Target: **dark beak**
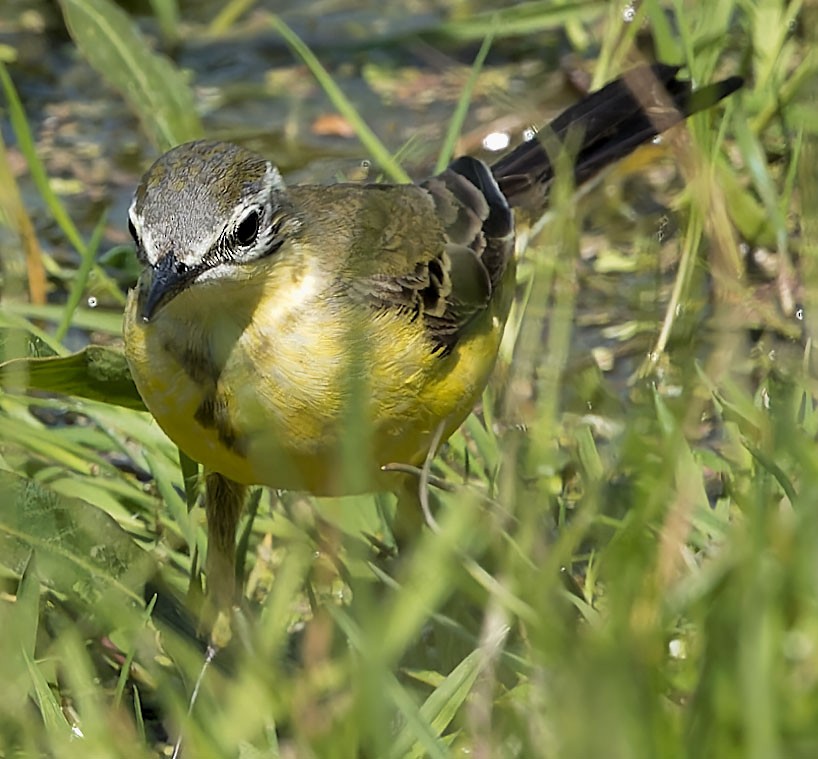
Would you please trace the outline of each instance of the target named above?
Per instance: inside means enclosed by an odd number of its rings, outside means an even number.
[[[172,253],[167,253],[153,266],[149,266],[143,274],[143,280],[140,285],[139,299],[138,304],[140,316],[145,323],[149,322],[157,312],[190,284],[196,276],[196,270],[178,261]]]

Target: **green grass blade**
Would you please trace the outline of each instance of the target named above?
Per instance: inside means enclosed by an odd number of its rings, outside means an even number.
[[[78,307],[94,265],[95,257],[105,230],[105,222],[107,218],[107,213],[102,214],[95,228],[87,248],[83,251],[80,265],[76,272],[65,306],[63,317],[55,333],[55,339],[62,341],[71,325],[73,315]]]
[[[65,740],[70,740],[71,728],[63,713],[59,702],[33,658],[28,652],[24,650],[22,654],[30,676],[34,697],[42,717],[45,730],[50,736]]]
[[[439,173],[443,171],[451,160],[470,105],[475,85],[491,46],[494,36],[493,30],[485,38],[475,58],[468,78],[460,97],[456,108],[449,125],[434,172]]]
[[[59,323],[63,317],[63,307],[49,304],[41,306],[25,303],[10,301],[4,301],[3,310],[0,314],[0,325],[15,326],[21,326],[20,318],[49,321]],[[72,316],[72,326],[82,329],[97,331],[116,336],[122,336],[122,314],[98,309],[90,309],[78,308]]]
[[[179,24],[180,14],[177,0],[150,0],[151,7],[159,25],[163,38],[168,41],[173,42],[177,41],[180,37]]]
[[[517,3],[499,11],[495,10],[478,13],[430,28],[428,32],[445,36],[451,39],[462,40],[475,40],[484,39],[490,34],[494,33],[499,38],[533,34],[538,32],[560,28],[567,23],[587,22],[597,18],[605,11],[609,4],[600,0],[595,1],[556,3],[551,0],[535,0],[531,2]]]
[[[360,115],[352,104],[309,48],[278,16],[272,16],[271,21],[272,26],[283,38],[297,56],[304,62],[330,99],[333,105],[350,124],[364,147],[393,181],[407,183],[411,181],[408,175],[395,161],[393,157]]]
[[[43,391],[75,396],[117,405],[136,410],[144,410],[144,406],[131,376],[127,362],[123,352],[101,346],[89,346],[83,350],[65,357],[59,356],[45,358],[15,359],[0,365],[0,384],[8,390],[13,388],[22,391],[32,387]]]
[[[192,92],[180,72],[168,58],[153,51],[127,14],[108,0],[59,0],[65,21],[71,35],[80,51],[92,67],[128,101],[156,145],[163,151],[179,143],[202,137],[203,131]]]
[[[256,0],[230,0],[224,4],[220,11],[211,22],[208,28],[209,35],[218,36],[224,34],[231,28],[242,15],[255,5]]]
[[[130,670],[136,654],[136,647],[132,644],[127,652],[121,667],[120,672],[114,692],[113,699],[114,706],[119,706],[130,674]],[[149,625],[151,617],[157,598],[155,594],[148,603],[143,613],[143,624],[146,628]],[[144,725],[142,732],[144,736]]]
[[[420,708],[420,715],[431,724],[432,728],[441,736],[466,701],[478,677],[488,663],[491,652],[480,648],[469,653],[429,696]],[[423,747],[417,743],[412,744],[409,732],[405,728],[396,737],[392,757],[402,757],[408,750],[411,757],[423,757]]]
[[[5,66],[0,62],[0,78],[8,106],[9,117],[16,136],[18,145],[25,158],[35,184],[47,207],[63,233],[73,247],[84,257],[87,249],[85,242],[58,197],[51,187],[48,176],[43,163],[39,156],[20,98]]]

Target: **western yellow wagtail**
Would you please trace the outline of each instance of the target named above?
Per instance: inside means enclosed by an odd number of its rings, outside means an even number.
[[[458,158],[442,173],[415,185],[363,184],[285,186],[277,169],[262,156],[227,142],[199,141],[178,146],[159,158],[143,177],[130,207],[129,224],[144,271],[126,306],[125,337],[128,360],[143,401],[172,440],[207,469],[208,583],[222,608],[232,600],[236,526],[249,484],[330,495],[393,488],[396,475],[381,470],[388,463],[420,464],[435,441],[445,440],[462,423],[479,397],[492,370],[514,290],[515,215],[519,209],[544,213],[554,175],[553,151],[563,144],[572,145],[574,181],[581,184],[655,135],[735,91],[742,83],[736,76],[694,92],[672,66],[639,67],[572,106],[532,138],[491,166],[471,157]],[[350,477],[342,450],[352,411],[369,432],[360,470]]]

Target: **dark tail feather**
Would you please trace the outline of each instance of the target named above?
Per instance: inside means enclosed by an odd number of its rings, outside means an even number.
[[[490,167],[501,189],[512,206],[543,204],[554,175],[554,168],[543,144],[558,146],[575,139],[574,180],[578,186],[612,163],[626,156],[642,144],[694,113],[710,107],[741,87],[744,80],[735,76],[693,92],[690,82],[676,77],[680,67],[656,64],[634,69],[570,107],[542,130],[541,134],[523,143]]]

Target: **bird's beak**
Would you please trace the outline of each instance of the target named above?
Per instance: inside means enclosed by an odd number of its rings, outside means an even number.
[[[178,261],[172,253],[167,253],[156,264],[146,268],[140,280],[138,298],[138,312],[143,322],[149,322],[158,311],[189,285],[195,276],[195,270]]]

